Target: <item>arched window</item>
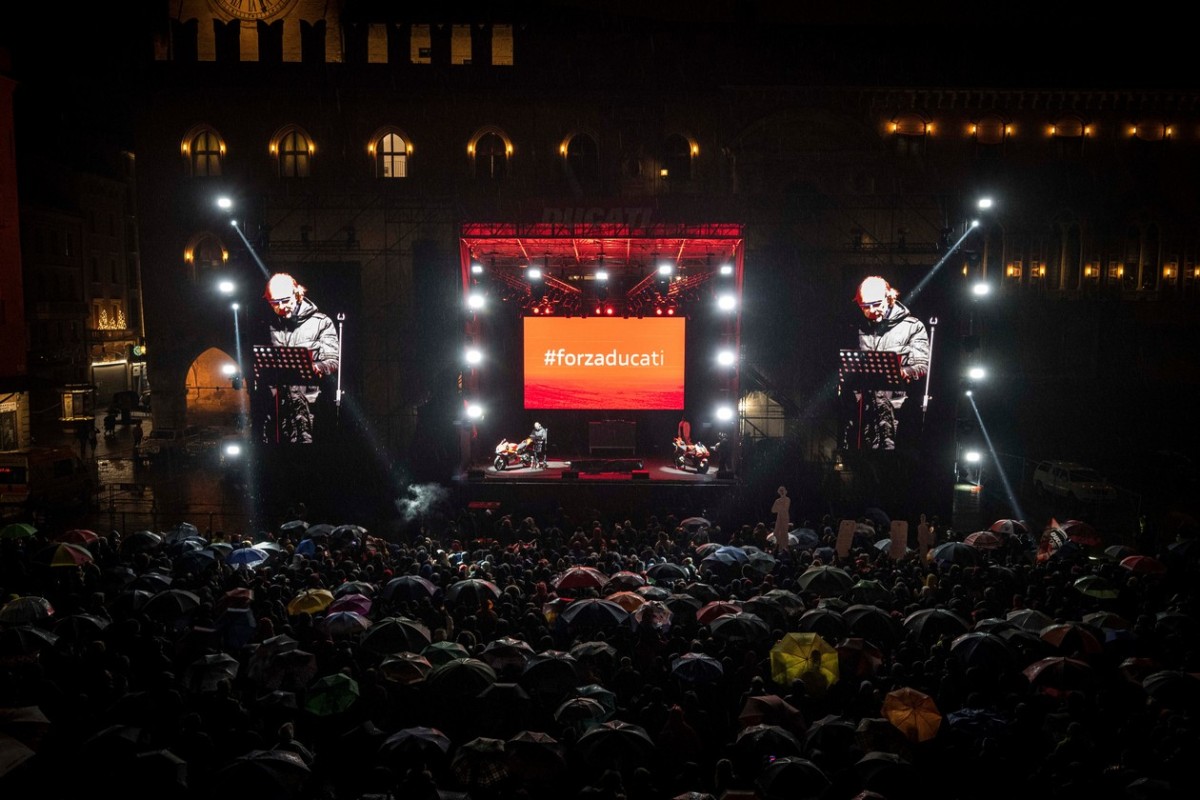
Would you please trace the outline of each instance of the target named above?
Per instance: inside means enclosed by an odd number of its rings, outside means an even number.
[[[189,174],[194,177],[217,177],[221,175],[221,166],[225,151],[225,145],[216,131],[206,125],[192,129],[185,137],[182,144],[182,151],[187,164]]]
[[[223,268],[228,260],[228,251],[218,236],[210,232],[203,232],[193,237],[185,250],[184,257],[189,269],[189,278],[195,281],[204,272]]]
[[[1058,118],[1050,128],[1050,134],[1054,140],[1059,158],[1077,158],[1082,155],[1084,140],[1090,133],[1090,126],[1086,125],[1080,117],[1072,116]]]
[[[572,135],[565,147],[565,157],[569,174],[582,185],[593,184],[599,179],[599,152],[596,140],[592,135],[583,132]]]
[[[378,133],[373,139],[369,149],[373,153],[375,165],[375,176],[379,178],[408,178],[408,159],[412,151],[412,147],[406,136],[398,130],[392,129],[386,129]]]
[[[468,147],[468,152],[473,160],[474,177],[479,180],[500,180],[508,175],[508,160],[513,148],[507,138],[499,130],[489,129],[477,134]]]
[[[927,137],[931,133],[932,125],[919,114],[911,112],[898,115],[889,123],[889,131],[892,135],[894,152],[901,156],[919,156],[924,154]]]
[[[280,177],[289,178],[307,178],[310,174],[311,158],[315,149],[309,136],[303,131],[296,127],[291,127],[279,134],[272,148],[277,155]]]
[[[691,141],[682,134],[671,134],[664,141],[662,147],[660,176],[674,182],[690,181],[692,177],[692,157],[695,149]]]

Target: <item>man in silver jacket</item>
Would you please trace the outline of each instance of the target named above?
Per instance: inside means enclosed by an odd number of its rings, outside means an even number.
[[[893,351],[901,354],[901,376],[906,383],[918,382],[929,372],[930,345],[927,327],[899,301],[899,292],[880,276],[869,276],[860,283],[855,298],[863,317],[858,329],[859,349],[863,351]],[[862,440],[862,449],[894,450],[898,428],[897,415],[907,397],[906,391],[881,390],[868,393],[864,406]],[[851,421],[845,438],[846,444],[856,440],[855,421]]]
[[[274,315],[269,326],[271,346],[276,347],[305,347],[312,352],[313,381],[307,384],[271,388],[272,402],[263,424],[263,441],[270,442],[312,443],[314,427],[314,407],[321,393],[321,379],[336,374],[340,363],[340,344],[336,325],[329,316],[319,311],[316,306],[306,295],[306,289],[288,273],[275,273],[268,281],[264,296]]]

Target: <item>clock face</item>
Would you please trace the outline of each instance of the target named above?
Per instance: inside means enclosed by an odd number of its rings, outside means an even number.
[[[266,19],[279,15],[296,0],[212,0],[213,4],[218,8],[228,14],[239,19],[252,21]]]

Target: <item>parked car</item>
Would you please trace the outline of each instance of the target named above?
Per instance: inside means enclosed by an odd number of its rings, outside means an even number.
[[[1065,461],[1042,461],[1036,465],[1033,475],[1034,490],[1038,493],[1070,498],[1083,503],[1105,503],[1114,501],[1117,496],[1116,488],[1094,469],[1077,463]]]
[[[185,428],[184,452],[190,458],[210,457],[216,454],[222,438],[222,431],[213,427],[204,426],[196,428],[189,433]]]
[[[187,454],[187,445],[197,440],[203,430],[201,426],[191,425],[184,428],[155,427],[143,440],[141,447],[141,456],[152,459],[172,458]]]

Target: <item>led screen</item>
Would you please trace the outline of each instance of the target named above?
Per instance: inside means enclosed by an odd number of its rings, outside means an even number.
[[[627,319],[604,318],[524,317],[524,403],[526,409],[683,410],[684,404],[685,319],[681,318]]]

